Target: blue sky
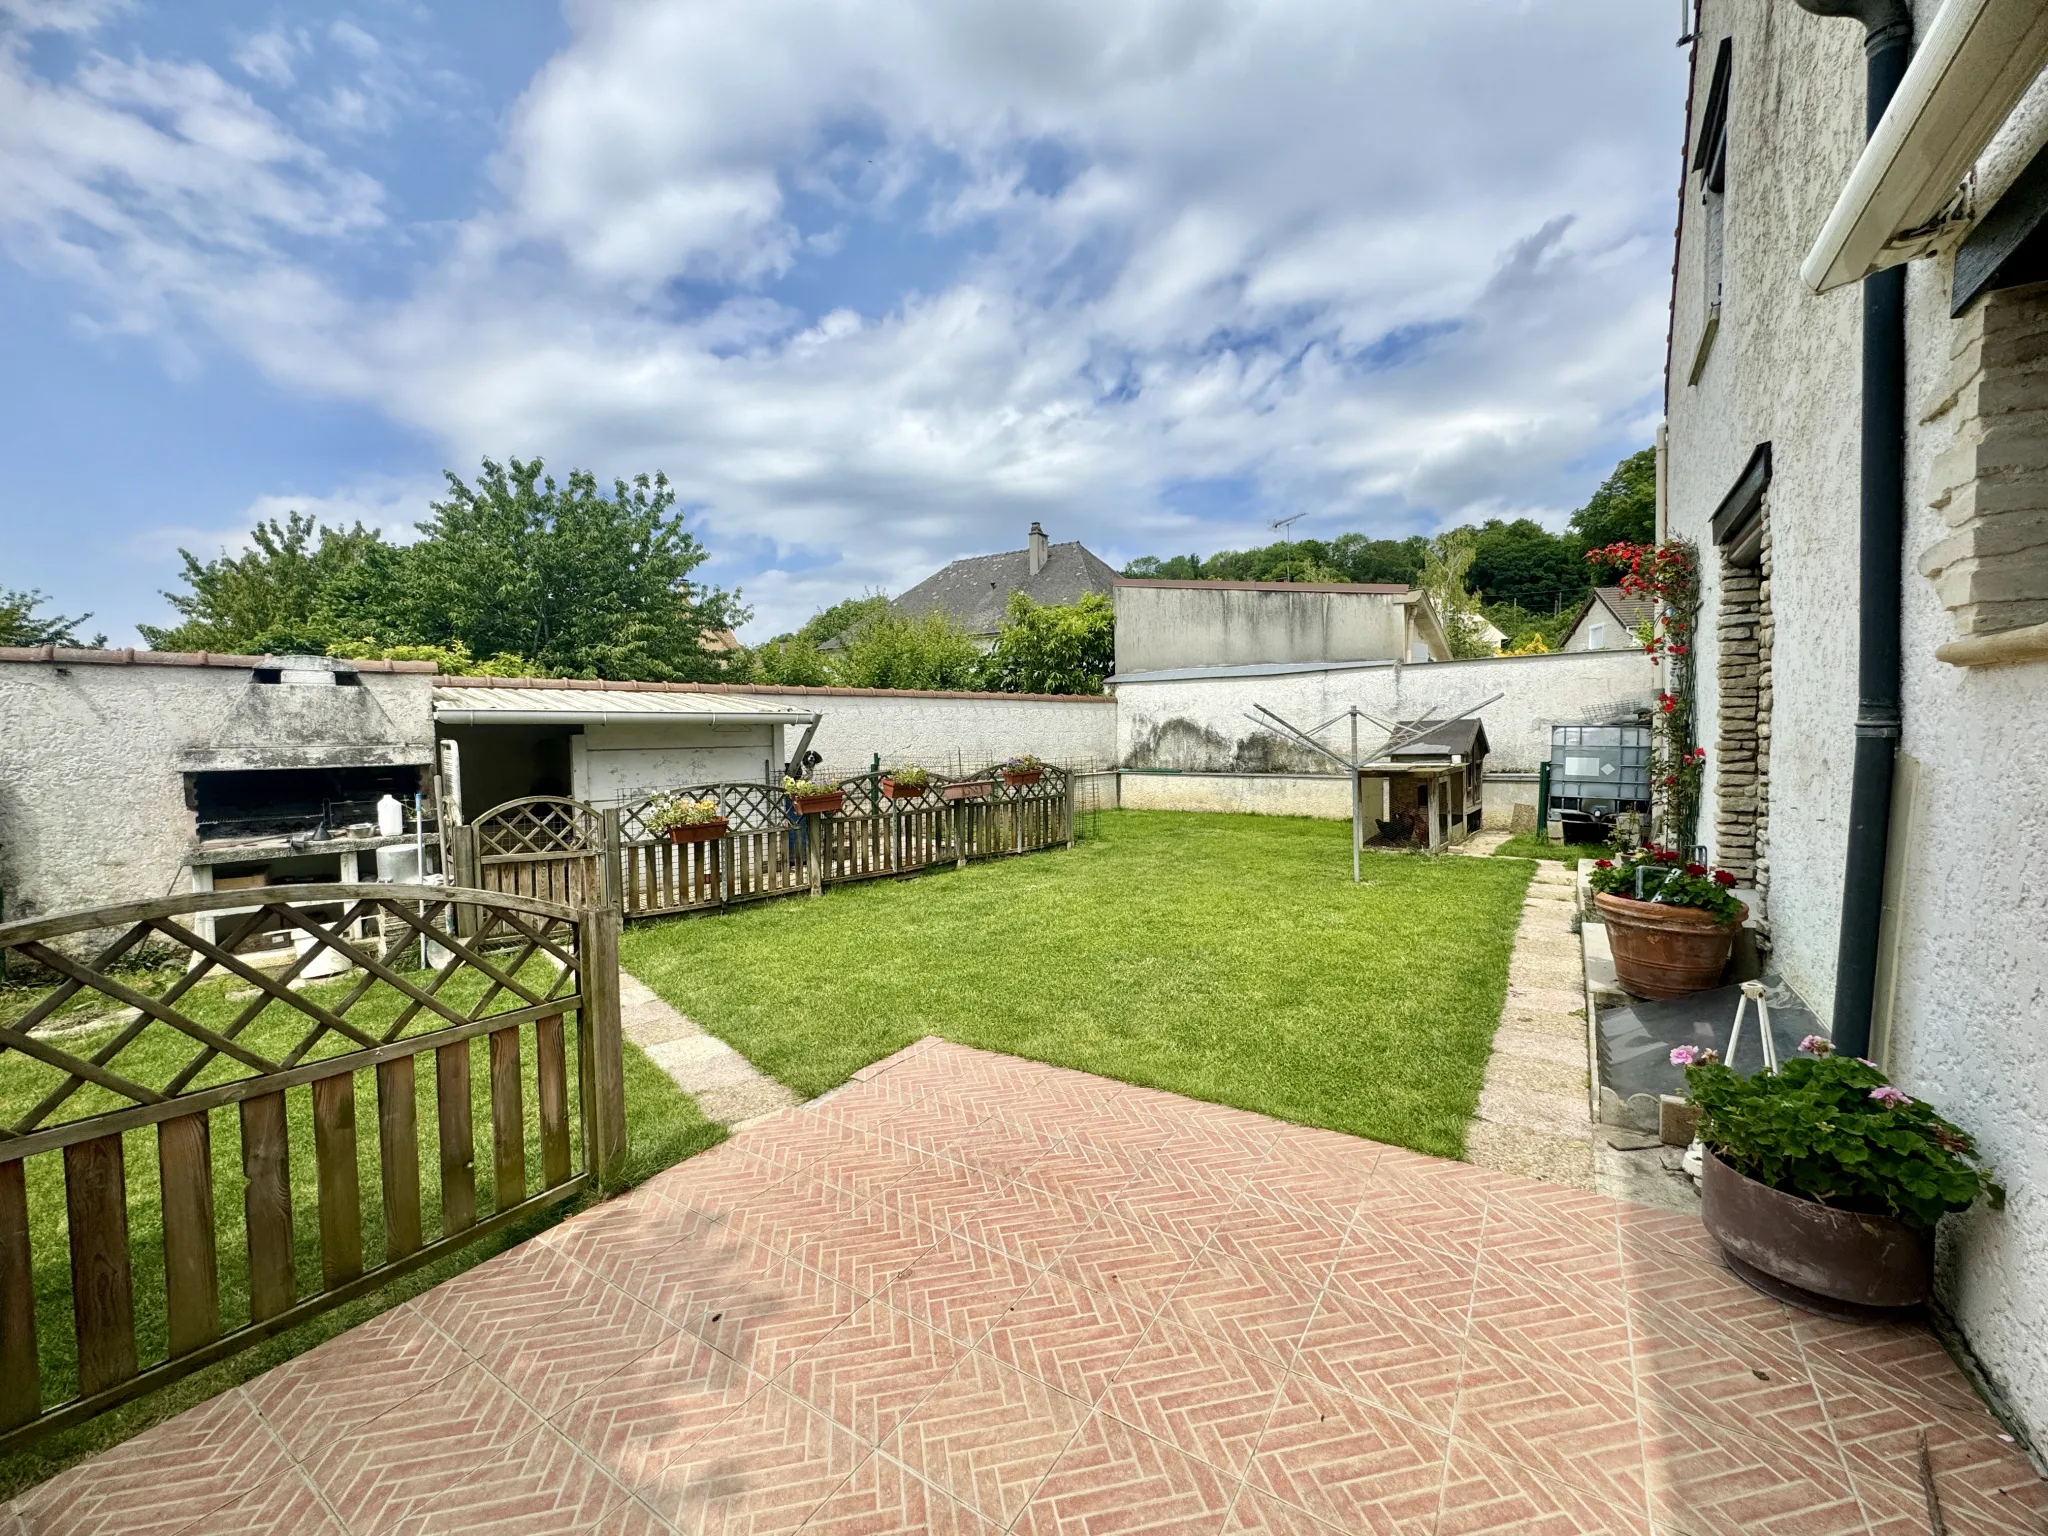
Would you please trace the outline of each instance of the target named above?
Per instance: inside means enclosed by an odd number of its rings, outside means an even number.
[[[934,0],[575,0],[570,4],[153,4],[146,0],[0,0],[0,446],[0,587],[39,587],[121,643],[164,615],[181,545],[211,555],[290,507],[406,532],[449,469],[516,454],[611,476],[663,469],[680,488],[720,583],[742,587],[764,636],[847,594],[902,588],[955,555],[1016,546],[1033,518],[1111,559],[1263,543],[1271,520],[1303,513],[1293,532],[1405,534],[1498,514],[1558,522],[1656,423],[1683,80],[1668,8],[1635,0],[1035,0],[1031,6],[961,6]]]

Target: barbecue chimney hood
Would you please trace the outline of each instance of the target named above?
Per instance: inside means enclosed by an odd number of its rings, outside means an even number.
[[[431,728],[415,740],[398,727],[349,661],[321,656],[267,657],[252,670],[245,690],[204,744],[184,751],[182,767],[195,772],[428,765],[434,756]]]

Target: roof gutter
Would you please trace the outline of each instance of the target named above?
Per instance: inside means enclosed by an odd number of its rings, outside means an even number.
[[[1895,264],[1863,278],[1858,585],[1858,704],[1831,1033],[1836,1049],[1847,1056],[1869,1055],[1896,752],[1902,728],[1901,695],[1905,434],[1905,271]],[[1860,19],[1866,27],[1866,132],[1873,144],[1895,105],[1912,46],[1911,15],[1903,0],[1796,0],[1809,13]]]
[[[549,710],[455,709],[436,707],[433,715],[437,725],[487,725],[677,723],[725,725],[814,724],[823,717],[817,713],[794,712],[749,714],[734,712],[620,711],[597,709]]]
[[[2035,0],[1947,0],[1892,95],[1800,272],[1814,293],[1827,292],[1931,252],[1970,216],[1957,189],[2048,62],[2048,9]],[[1910,39],[1911,18],[1902,0],[1797,0],[1808,12],[1864,19],[1873,48],[1886,30]]]

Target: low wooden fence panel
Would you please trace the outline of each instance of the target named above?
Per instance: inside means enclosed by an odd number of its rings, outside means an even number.
[[[204,893],[0,926],[0,951],[50,979],[12,994],[0,1016],[0,1454],[233,1354],[582,1190],[609,1170],[626,1149],[615,911],[444,886],[329,885]],[[280,930],[310,937],[285,969],[264,966],[249,947]],[[480,1209],[474,1107],[480,1104],[490,1147],[488,1211]],[[488,1060],[486,1082],[471,1082],[476,1050]],[[214,919],[215,939],[200,936],[200,915]]]
[[[982,790],[973,798],[949,798],[940,781],[919,795],[893,798],[881,793],[878,775],[863,775],[841,784],[846,799],[842,812],[797,816],[784,796],[755,784],[705,784],[676,791],[687,798],[716,800],[732,825],[718,841],[677,844],[648,827],[652,798],[603,812],[584,807],[609,845],[600,862],[616,872],[610,885],[626,918],[668,915],[820,890],[829,884],[904,875],[974,860],[1026,853],[1072,843],[1073,816],[1070,779],[1063,771],[1049,768],[1038,783],[1010,787],[993,774],[974,781]],[[477,827],[506,810],[532,817],[530,800],[486,812]],[[586,825],[558,812],[550,823],[564,828]],[[545,859],[545,847],[503,858]],[[478,847],[503,838],[483,833],[474,839]]]

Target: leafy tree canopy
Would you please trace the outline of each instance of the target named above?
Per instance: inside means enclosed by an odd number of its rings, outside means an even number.
[[[244,554],[201,562],[191,551],[180,549],[186,592],[163,594],[183,621],[173,627],[138,626],[148,643],[158,650],[209,651],[233,654],[298,653],[324,654],[331,631],[328,608],[332,585],[362,562],[373,547],[388,550],[379,533],[358,523],[348,528],[324,526],[294,510],[282,524],[274,519],[258,523],[251,535],[252,548]]]
[[[1568,532],[1555,535],[1530,519],[1496,520],[1450,532],[1471,535],[1472,559],[1464,579],[1488,608],[1512,608],[1508,620],[1495,615],[1493,620],[1512,637],[1538,632],[1555,644],[1557,621],[1574,613],[1592,576],[1584,559],[1587,550],[1622,541],[1645,544],[1654,538],[1655,453],[1648,448],[1623,459],[1587,502],[1570,516]],[[1422,583],[1430,545],[1424,538],[1373,539],[1354,531],[1327,541],[1311,539],[1281,542],[1249,550],[1143,558],[1132,561],[1122,574],[1136,579],[1389,582]]]
[[[983,657],[974,639],[944,613],[934,611],[914,620],[886,610],[870,618],[844,637],[844,648],[833,655],[829,667],[831,683],[841,686],[890,689],[970,690],[982,687]]]
[[[1020,591],[1010,597],[1005,623],[986,662],[988,685],[1006,691],[1067,694],[1099,694],[1114,667],[1115,644],[1113,603],[1101,593],[1088,593],[1073,605],[1041,606]]]
[[[0,589],[0,646],[21,647],[48,645],[70,648],[103,647],[107,638],[102,634],[84,640],[77,635],[77,627],[93,616],[89,613],[73,617],[38,614],[38,610],[47,599],[41,591]]]
[[[1588,579],[1582,549],[1576,537],[1554,535],[1530,519],[1520,519],[1510,523],[1494,518],[1475,531],[1470,583],[1488,603],[1511,603],[1533,612],[1545,613],[1575,604]]]
[[[203,561],[183,550],[185,591],[165,594],[183,622],[142,632],[158,648],[268,653],[299,651],[360,657],[417,655],[447,663],[448,669],[523,675],[700,681],[725,675],[729,664],[705,648],[704,635],[746,622],[738,596],[691,579],[708,554],[687,529],[665,477],[640,475],[601,494],[593,476],[578,470],[559,485],[538,460],[503,465],[487,460],[473,485],[450,472],[446,499],[432,504],[415,543],[397,546],[365,527],[330,528],[298,513],[257,526],[248,553]]]
[[[1572,515],[1569,526],[1587,548],[1598,548],[1622,541],[1646,545],[1655,541],[1655,450],[1647,448],[1622,460],[1584,506]]]

